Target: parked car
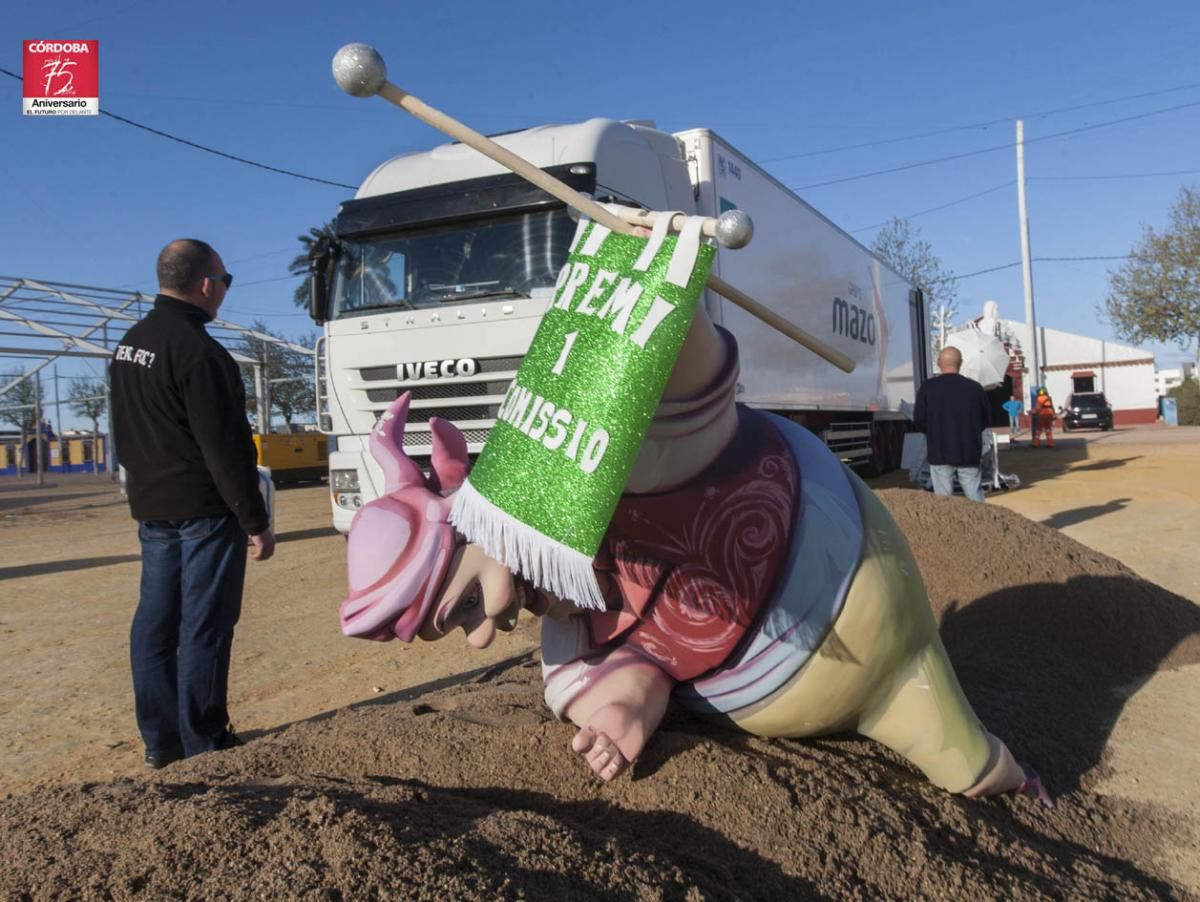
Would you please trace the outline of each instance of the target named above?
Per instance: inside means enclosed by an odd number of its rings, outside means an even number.
[[[1103,392],[1091,392],[1070,394],[1063,413],[1063,430],[1068,431],[1073,429],[1094,427],[1105,431],[1113,429],[1113,411]]]

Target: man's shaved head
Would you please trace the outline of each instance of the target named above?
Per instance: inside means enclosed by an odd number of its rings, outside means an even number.
[[[947,346],[938,354],[937,363],[939,370],[943,373],[958,373],[962,364],[962,355],[958,348],[951,346]]]
[[[216,253],[210,245],[202,241],[187,238],[174,240],[164,247],[157,260],[157,274],[160,288],[171,292],[186,293],[195,289],[197,282],[206,277],[220,275],[216,268]]]

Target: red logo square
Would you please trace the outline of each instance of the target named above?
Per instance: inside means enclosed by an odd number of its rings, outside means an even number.
[[[23,42],[23,111],[25,115],[95,115],[99,113],[98,90],[98,40],[27,40]]]

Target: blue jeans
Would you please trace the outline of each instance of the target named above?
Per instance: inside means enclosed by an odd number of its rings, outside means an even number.
[[[969,467],[956,467],[952,465],[934,465],[930,464],[930,474],[934,492],[939,495],[954,495],[954,477],[957,472],[959,484],[965,496],[974,501],[985,501],[981,486],[981,471],[979,466]]]
[[[232,514],[176,521],[148,521],[138,524],[143,557],[139,603],[131,628],[130,649],[137,721],[147,752],[181,751],[186,757],[223,747],[227,741],[227,690],[232,638],[240,614],[248,539]]]

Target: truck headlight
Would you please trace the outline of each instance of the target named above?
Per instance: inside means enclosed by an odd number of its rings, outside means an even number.
[[[362,505],[362,495],[355,493],[335,493],[333,496],[336,504],[343,509],[354,511],[358,510]]]
[[[359,491],[359,484],[358,471],[355,469],[330,470],[330,487],[333,492],[342,492],[355,493]]]

